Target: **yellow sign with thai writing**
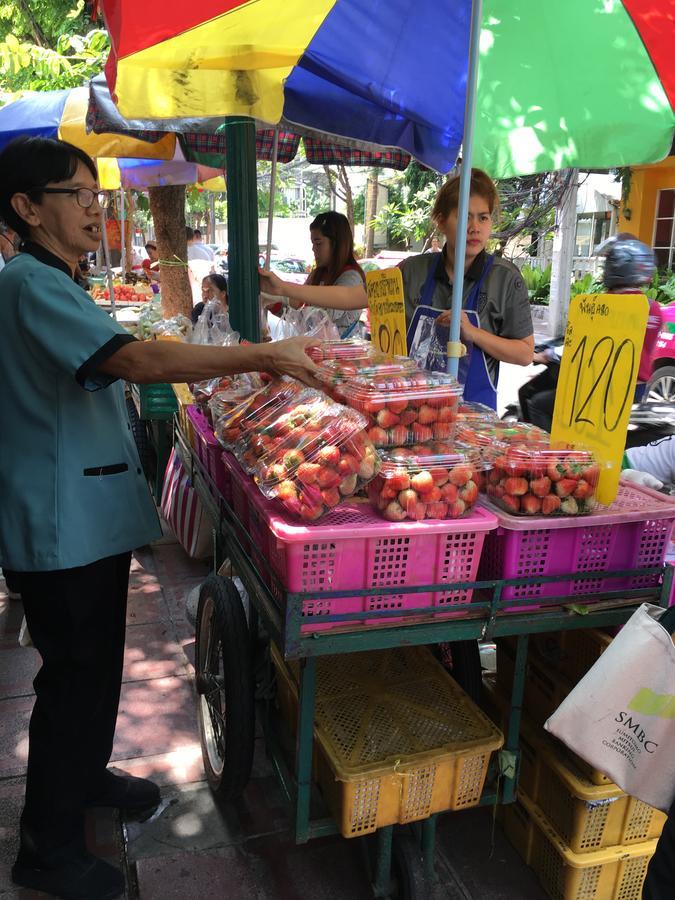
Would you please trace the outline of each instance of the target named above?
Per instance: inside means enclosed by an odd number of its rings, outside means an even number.
[[[407,356],[405,307],[402,277],[399,268],[390,268],[382,270],[366,272],[366,280],[371,326],[371,340],[376,347],[389,356],[398,355]]]
[[[609,504],[616,498],[628,425],[648,316],[648,302],[645,296],[636,294],[579,295],[571,301],[557,388],[551,439],[553,444],[560,441],[594,452],[601,467],[597,496],[600,503]]]

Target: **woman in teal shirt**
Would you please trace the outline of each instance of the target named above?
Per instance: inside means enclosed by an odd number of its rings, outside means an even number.
[[[129,567],[132,549],[161,536],[157,515],[144,479],[125,408],[121,379],[142,383],[195,381],[232,373],[260,370],[296,376],[312,384],[315,367],[305,352],[307,339],[231,348],[197,346],[164,342],[140,343],[94,304],[74,280],[78,257],[98,248],[108,195],[99,189],[95,165],[87,155],[67,143],[37,138],[19,138],[0,152],[0,217],[23,238],[22,250],[0,274],[0,564],[22,595],[29,630],[43,662],[35,684],[20,850],[11,874],[17,884],[75,900],[102,900],[119,896],[125,887],[121,872],[85,851],[83,823],[85,806],[110,806],[134,812],[153,807],[159,800],[159,789],[149,781],[108,772],[120,694]]]

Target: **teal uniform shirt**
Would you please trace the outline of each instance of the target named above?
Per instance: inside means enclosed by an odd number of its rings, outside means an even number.
[[[82,566],[141,546],[162,535],[157,515],[140,462],[127,414],[123,385],[114,377],[99,372],[100,364],[134,338],[92,302],[88,294],[73,281],[67,264],[40,246],[28,244],[26,250],[10,261],[0,273],[0,566],[12,571],[50,571]]]

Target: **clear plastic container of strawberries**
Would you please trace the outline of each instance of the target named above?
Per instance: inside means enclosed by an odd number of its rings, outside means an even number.
[[[473,401],[469,401],[462,399],[459,404],[458,409],[458,423],[478,423],[498,421],[498,417],[496,411],[484,404]]]
[[[224,449],[232,450],[246,434],[261,427],[287,409],[292,400],[308,389],[298,381],[287,377],[274,380],[263,388],[245,398],[231,410],[214,420],[214,432]]]
[[[344,382],[341,388],[341,396],[345,404],[367,416],[369,421],[368,436],[376,447],[394,447],[422,443],[432,440],[451,441],[454,436],[459,401],[462,394],[462,387],[452,376],[441,373],[418,370],[389,376],[358,377]]]
[[[470,445],[482,448],[489,448],[497,442],[513,445],[548,442],[550,436],[542,429],[528,423],[501,421],[497,419],[489,420],[478,418],[470,420],[463,420],[460,414],[457,425],[456,434],[456,439]]]
[[[327,360],[350,360],[365,359],[383,355],[371,342],[356,338],[351,338],[343,340],[324,341],[315,346],[309,348],[307,352],[317,364]]]
[[[267,498],[280,500],[289,512],[308,522],[315,521],[368,484],[380,469],[380,461],[376,451],[366,434],[366,419],[354,411],[334,403],[318,392],[314,392],[316,396],[295,407],[289,416],[279,418],[272,429],[272,441],[265,453],[255,461],[254,476],[262,492]]]
[[[479,492],[478,483],[480,468],[480,456],[474,448],[461,448],[446,442],[432,441],[426,444],[380,451],[381,467],[380,472],[368,487],[368,496],[372,506],[388,521],[435,519],[455,519],[469,512],[477,501]]]
[[[577,516],[591,513],[597,506],[596,494],[600,468],[591,452],[584,450],[551,447],[549,443],[533,443],[497,448],[492,455],[491,466],[486,475],[486,492],[490,500],[510,514],[518,516]]]

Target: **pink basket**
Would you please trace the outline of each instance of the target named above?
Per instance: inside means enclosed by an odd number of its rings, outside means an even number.
[[[193,427],[195,451],[198,457],[203,464],[213,480],[219,493],[231,504],[231,497],[230,475],[222,459],[222,450],[205,415],[195,405],[187,408],[187,416]]]
[[[484,509],[474,509],[470,515],[454,520],[390,523],[378,516],[366,502],[353,501],[342,505],[315,524],[301,524],[287,516],[280,506],[265,500],[252,482],[244,482],[249,493],[249,530],[253,546],[266,558],[286,590],[291,592],[347,590],[400,586],[401,593],[358,597],[308,599],[303,602],[303,614],[315,617],[316,621],[302,626],[303,633],[347,627],[384,626],[404,620],[405,616],[377,617],[378,611],[436,608],[442,616],[454,614],[446,611],[453,605],[471,602],[472,590],[452,590],[412,594],[404,592],[407,586],[475,581],[484,538],[497,524],[496,516]],[[372,611],[373,619],[326,622],[321,620],[328,615]],[[268,577],[268,583],[279,600],[283,601],[277,582]]]
[[[675,505],[669,497],[636,485],[621,482],[615,502],[608,508],[583,517],[527,518],[512,516],[481,500],[499,519],[499,528],[486,537],[479,574],[480,579],[504,579],[594,572],[603,573],[628,569],[662,566],[675,520]],[[539,583],[504,588],[502,596],[505,600],[541,598],[653,587],[659,583],[659,577],[654,575],[636,576],[619,579],[603,577],[600,573],[597,578],[569,580],[565,582]],[[530,603],[524,607],[514,607],[511,611],[534,606]]]
[[[250,498],[256,494],[262,496],[248,474],[244,472],[235,457],[227,451],[221,451],[221,460],[226,470],[229,479],[231,498],[229,502],[235,515],[243,527],[236,530],[236,535],[246,552],[250,552],[251,544],[249,537],[249,514]]]

